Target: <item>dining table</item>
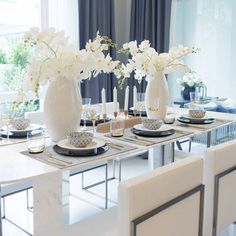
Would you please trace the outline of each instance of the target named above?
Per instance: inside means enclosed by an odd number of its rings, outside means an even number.
[[[23,181],[31,180],[33,189],[33,225],[33,235],[38,236],[48,236],[61,234],[62,235],[67,233],[70,227],[79,227],[80,222],[70,225],[69,214],[70,216],[69,203],[69,194],[70,175],[77,174],[97,166],[105,165],[111,160],[119,160],[132,157],[148,151],[148,160],[150,171],[165,164],[167,151],[172,162],[175,160],[175,142],[202,134],[207,134],[207,147],[211,146],[211,134],[213,130],[232,124],[236,122],[236,115],[216,112],[207,112],[207,116],[215,118],[215,123],[204,125],[183,124],[178,121],[166,126],[175,130],[175,134],[165,137],[158,138],[150,137],[141,137],[133,134],[131,129],[127,128],[123,137],[119,138],[112,137],[107,133],[95,133],[96,138],[105,140],[109,148],[106,152],[100,155],[85,158],[65,157],[54,152],[53,147],[56,143],[52,141],[49,136],[46,139],[46,147],[44,152],[36,155],[27,153],[26,139],[15,140],[10,144],[0,144],[0,194],[3,186],[7,184],[12,184]],[[168,107],[168,113],[177,117],[187,113],[187,109]],[[2,217],[0,217],[0,236],[4,235],[2,228]],[[107,175],[105,180],[107,183]]]

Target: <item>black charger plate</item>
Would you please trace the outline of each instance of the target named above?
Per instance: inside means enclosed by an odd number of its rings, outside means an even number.
[[[143,117],[147,117],[146,111],[141,111],[141,116]],[[133,116],[134,116],[134,114],[133,110],[129,110],[128,113],[128,115]],[[136,113],[136,116],[140,116],[140,112],[138,110]]]
[[[111,121],[109,120],[111,119],[106,119],[105,122],[104,122],[104,119],[100,119],[95,121],[95,126],[99,125],[97,124],[102,124],[103,123]],[[86,125],[87,126],[93,126],[93,122],[91,120],[87,120],[85,121]],[[80,124],[80,126],[83,126],[84,124],[84,120],[81,119]]]
[[[158,131],[148,131],[140,130],[133,128],[130,130],[135,134],[140,136],[149,137],[164,137],[172,135],[176,132],[174,131],[176,130],[172,129],[160,131],[156,130]]]
[[[190,124],[201,124],[199,125],[206,124],[210,124],[216,121],[215,120],[214,118],[207,118],[203,119],[191,118],[180,116],[182,117],[177,118],[178,121],[183,123]]]
[[[105,153],[109,149],[108,145],[105,145],[101,147],[94,149],[83,151],[79,150],[75,150],[63,148],[57,145],[54,145],[53,148],[53,150],[57,153],[61,155],[75,157],[89,157],[99,155]]]
[[[43,128],[40,128],[33,130],[29,132],[24,131],[20,132],[15,132],[17,133],[11,132],[9,132],[9,138],[26,138],[28,133],[32,134],[33,135],[37,135],[43,132],[44,130]],[[2,137],[6,138],[7,136],[7,131],[5,130],[1,130],[0,133],[1,137]]]

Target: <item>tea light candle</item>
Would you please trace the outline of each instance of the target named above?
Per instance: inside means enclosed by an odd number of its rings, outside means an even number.
[[[133,88],[133,109],[136,110],[137,110],[137,89],[135,85]]]
[[[125,92],[125,100],[124,107],[124,111],[128,111],[128,107],[129,97],[129,86],[127,86]]]
[[[102,110],[103,114],[106,114],[106,98],[105,89],[103,88],[101,92],[102,102]]]
[[[118,112],[117,98],[117,91],[116,87],[114,87],[113,92],[114,108],[114,112]]]

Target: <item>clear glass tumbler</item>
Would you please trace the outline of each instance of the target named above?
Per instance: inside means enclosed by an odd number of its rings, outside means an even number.
[[[28,152],[33,154],[42,153],[44,151],[45,147],[45,133],[43,132],[39,134],[34,135],[33,133],[29,132],[27,135],[27,144]]]
[[[121,118],[117,117],[119,118],[114,119],[110,121],[110,132],[111,136],[116,137],[122,137],[124,135],[125,129],[125,120]]]

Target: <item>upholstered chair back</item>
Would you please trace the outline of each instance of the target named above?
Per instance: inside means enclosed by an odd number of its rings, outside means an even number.
[[[203,204],[204,192],[204,186],[202,185],[203,167],[203,162],[202,158],[194,157],[189,157],[187,158],[157,169],[144,175],[123,182],[119,185],[118,202],[118,217],[119,227],[118,231],[120,236],[158,236],[197,236],[202,235],[201,231],[202,223]]]
[[[218,145],[208,149],[205,151],[204,164],[204,172],[205,194],[204,226],[204,236],[216,235],[224,229],[229,225],[235,221],[236,217],[236,150],[236,141],[234,140],[229,142]]]

